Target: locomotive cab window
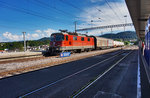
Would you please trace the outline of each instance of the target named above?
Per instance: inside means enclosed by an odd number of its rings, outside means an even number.
[[[68,41],[68,36],[66,34],[66,41]]]
[[[84,37],[81,37],[81,41],[84,41]]]
[[[55,41],[53,40],[58,41],[63,41],[64,39],[64,35],[52,35],[50,38],[51,41]]]
[[[54,36],[51,36],[50,39],[50,41],[54,41]]]
[[[90,38],[88,38],[88,41],[90,41]]]
[[[56,35],[56,41],[63,41],[64,39],[64,35]]]
[[[77,40],[77,37],[75,36],[74,35],[73,40]]]

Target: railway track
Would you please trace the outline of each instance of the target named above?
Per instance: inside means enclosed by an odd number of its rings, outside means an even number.
[[[34,60],[35,58],[38,59],[43,58],[43,55],[41,54],[36,55],[24,56],[10,57],[4,58],[0,58],[0,64],[2,64],[14,62],[18,62],[18,61],[22,62],[30,60]]]
[[[102,73],[101,73],[97,76],[92,79],[93,80],[89,82],[80,89],[74,94],[70,97],[72,98],[76,98],[81,94],[84,92],[91,86],[100,79],[106,75],[104,74],[108,74],[110,71],[111,70],[118,64],[123,60],[130,54],[134,51],[132,51],[128,53],[117,61],[116,63],[111,66]]]
[[[116,51],[118,52],[123,50],[119,50],[122,48],[116,48],[117,49],[100,50],[102,51],[96,50],[98,51],[85,52],[72,54],[72,56],[70,57],[64,58],[60,58],[57,56],[53,56],[47,57],[43,56],[29,57],[18,58],[14,59],[12,58],[8,60],[0,61],[0,78],[2,78],[12,76],[18,74],[26,73],[27,72],[41,69],[52,66],[65,63],[68,62],[74,61],[77,60],[82,59],[96,55],[104,54],[107,53]]]
[[[1,57],[0,60],[0,64],[3,64],[15,62],[23,62],[36,60],[48,58],[54,57],[58,57],[58,55],[54,56],[43,56],[43,54],[39,54],[35,55],[31,55],[19,56],[5,57]],[[124,48],[119,48],[121,49],[125,49],[129,47],[122,47]],[[79,53],[72,53],[75,54],[81,54]],[[97,51],[102,51],[100,50],[94,50]],[[93,52],[92,50],[91,52]],[[82,53],[84,53],[83,51]]]
[[[123,60],[129,55],[133,52],[131,51],[127,51],[129,52],[123,51],[119,53],[117,53],[117,54],[98,62],[90,66],[76,72],[74,72],[74,73],[64,77],[56,81],[52,82],[47,85],[45,85],[39,88],[25,94],[20,96],[19,98],[30,97],[36,97],[34,96],[39,95],[38,93],[40,92],[41,94],[42,90],[45,91],[44,89],[53,88],[53,85],[55,89],[56,88],[55,86],[59,84],[62,84],[63,81],[68,81],[67,80],[69,81],[72,77],[72,80],[75,76],[79,76],[85,72],[90,70],[94,70],[92,69],[98,66],[100,66],[100,64],[106,63],[111,60],[115,58],[117,58],[117,62],[116,60],[115,63],[111,65],[104,69],[106,70],[103,71],[99,73],[101,74],[99,74],[95,77],[93,79],[87,80],[91,82],[86,82],[84,86],[83,85],[79,87],[81,88],[77,90],[79,91],[74,91],[77,93],[75,93],[70,96],[71,98],[75,98],[83,92],[89,87],[102,77],[106,75],[104,74],[110,73],[108,72],[112,69],[119,63]],[[118,59],[118,56],[122,55],[123,54],[123,56],[120,56],[122,57]],[[50,96],[53,97],[59,97],[57,96]],[[67,84],[66,82],[64,83]],[[72,85],[74,85],[73,83]]]
[[[18,59],[22,58],[31,57],[44,56],[42,54],[39,54],[35,55],[31,55],[19,56],[7,57],[0,58],[0,61],[5,60]]]
[[[12,57],[4,58],[0,58],[0,64],[12,63],[17,62],[21,62],[32,61],[42,59],[54,57],[59,57],[57,56],[46,56],[48,57],[41,55],[43,54],[37,54],[39,55],[35,55],[23,56]]]
[[[54,57],[58,57],[58,55],[56,56],[44,56],[41,54],[37,54],[39,55],[33,55],[23,56],[9,57],[0,58],[0,64],[10,63],[15,62],[23,62],[36,60],[41,59],[49,58]],[[100,50],[95,50],[98,51]],[[77,52],[76,54],[78,54]],[[92,51],[91,50],[91,52],[92,52]]]

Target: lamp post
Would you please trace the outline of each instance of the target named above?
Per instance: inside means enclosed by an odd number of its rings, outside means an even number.
[[[24,46],[24,53],[26,50],[26,46],[25,35],[26,32],[22,32],[23,34]]]

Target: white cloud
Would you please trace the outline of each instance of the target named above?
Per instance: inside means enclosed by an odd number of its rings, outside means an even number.
[[[3,33],[3,36],[9,41],[18,41],[23,40],[23,35],[20,35],[14,34],[10,32],[7,32]],[[26,33],[25,37],[27,41],[28,40],[32,40],[39,39],[40,38],[39,34],[35,33],[32,34]]]
[[[44,30],[44,34],[45,32],[47,37],[48,37],[53,33],[57,32],[58,31],[50,28],[46,29],[48,30]]]
[[[35,34],[31,34],[33,38],[39,38],[39,34],[33,33]]]
[[[31,39],[31,34],[27,33],[26,36],[27,41],[28,40]]]
[[[3,36],[9,41],[18,41],[23,40],[23,35],[20,35],[14,34],[10,32],[7,32],[3,33]],[[35,33],[32,34],[26,33],[25,37],[26,35],[25,39],[26,37],[26,40],[32,40],[39,39],[40,38],[39,34]]]
[[[39,33],[43,33],[42,32],[41,30],[35,30],[35,32]]]
[[[26,40],[35,40],[45,37],[50,37],[51,34],[56,32],[58,31],[50,28],[47,29],[42,31],[43,30],[35,30],[35,33],[26,33],[26,34],[25,37],[26,35]],[[18,41],[23,40],[23,35],[20,35],[14,34],[10,32],[7,32],[3,33],[3,39],[7,39],[5,40],[0,39],[0,41]]]
[[[110,6],[114,9],[109,8],[107,4],[102,5],[98,6],[98,5],[91,7],[84,8],[86,12],[82,12],[80,15],[81,19],[79,19],[83,22],[81,24],[77,26],[79,28],[77,29],[84,28],[95,27],[99,26],[112,25],[117,24],[121,24],[125,23],[125,20],[127,20],[127,23],[132,23],[132,20],[131,19],[127,8],[125,2],[109,2]],[[109,29],[104,29],[100,30],[88,31],[90,32],[94,32],[91,34],[96,34],[99,32],[109,32],[111,31],[110,27]],[[122,31],[125,29],[122,27],[120,28],[113,28],[113,31]],[[132,28],[130,27],[129,27],[126,27],[126,30],[134,30],[133,26]],[[91,2],[95,2],[100,1],[102,0],[91,0]],[[124,15],[128,15],[127,16],[125,19]],[[90,21],[93,20],[93,22]],[[96,31],[97,33],[95,33]],[[86,13],[87,12],[89,13]]]
[[[3,40],[0,36],[0,42],[4,41]]]
[[[56,32],[58,31],[50,28],[49,28],[45,30],[35,30],[36,34],[37,32],[39,36],[42,37],[50,37],[51,34]]]
[[[2,34],[4,35],[3,36],[8,39],[14,41],[18,41],[24,38],[21,37],[23,36],[21,35],[12,34],[11,32],[6,32]]]

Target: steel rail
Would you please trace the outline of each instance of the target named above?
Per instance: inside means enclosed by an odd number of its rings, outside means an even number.
[[[97,78],[92,81],[93,82],[87,83],[89,84],[84,87],[83,86],[81,90],[80,88],[79,92],[78,90],[77,93],[72,96],[71,97],[71,98],[75,98],[85,91],[86,90],[92,85],[106,74],[118,64],[123,60],[131,53],[132,53],[132,51],[130,52],[126,55],[120,59],[114,64],[106,70],[101,74],[96,77]]]
[[[80,73],[92,68],[100,64],[113,58],[121,54],[122,53],[126,52],[125,51],[121,51],[121,52],[115,55],[104,60],[90,66],[86,68],[76,72],[72,74],[58,80],[54,82],[50,83],[47,85],[41,87],[32,91],[25,94],[19,97],[19,98],[23,98],[35,93],[41,90],[54,85],[57,83],[58,83],[64,80],[72,77]]]

